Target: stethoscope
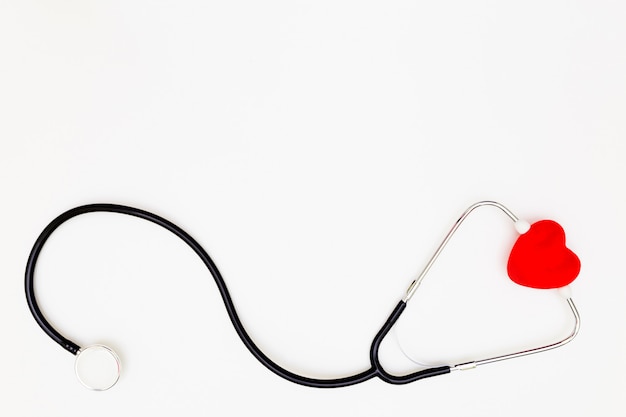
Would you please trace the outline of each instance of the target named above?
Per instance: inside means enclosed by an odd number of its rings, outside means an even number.
[[[296,374],[276,364],[259,349],[246,331],[239,318],[224,280],[212,259],[196,240],[175,224],[155,214],[136,208],[114,204],[90,204],[71,209],[58,216],[44,229],[34,244],[27,263],[25,274],[25,288],[28,305],[36,321],[46,334],[66,350],[76,356],[75,371],[80,382],[89,389],[100,391],[109,389],[119,381],[121,365],[118,355],[109,347],[99,344],[83,347],[66,338],[53,328],[41,312],[35,296],[34,279],[37,260],[46,241],[60,225],[78,215],[96,212],[110,212],[124,214],[144,219],[163,227],[182,239],[201,259],[215,280],[230,319],[237,333],[247,348],[265,367],[286,380],[309,387],[328,388],[344,387],[364,382],[375,377],[391,384],[405,384],[422,379],[461,370],[472,369],[482,365],[547,351],[567,344],[577,335],[580,325],[580,317],[572,298],[568,285],[575,279],[580,270],[580,262],[575,254],[565,246],[565,235],[559,224],[550,220],[543,220],[532,224],[520,219],[502,204],[492,201],[481,201],[470,206],[460,217],[445,237],[420,274],[411,284],[373,339],[369,351],[370,367],[364,371],[340,378],[324,379],[312,378]],[[449,366],[437,366],[403,375],[394,375],[384,369],[379,358],[380,345],[404,311],[408,303],[437,259],[461,224],[475,209],[484,206],[496,207],[506,214],[514,224],[519,236],[512,249],[507,266],[509,277],[518,284],[541,289],[558,289],[560,294],[567,302],[575,320],[574,328],[568,336],[557,342],[535,348]],[[100,370],[94,376],[93,369]]]

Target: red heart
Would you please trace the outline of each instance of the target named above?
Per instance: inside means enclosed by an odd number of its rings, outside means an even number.
[[[558,288],[568,285],[578,276],[581,266],[580,261],[576,254],[565,246],[565,234],[563,228],[556,222],[549,220],[543,220],[533,224],[528,231],[518,238],[511,251],[507,267],[509,277],[518,284],[532,288],[545,289]]]

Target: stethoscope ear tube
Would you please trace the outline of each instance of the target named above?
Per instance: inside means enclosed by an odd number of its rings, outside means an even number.
[[[494,201],[480,201],[470,206],[460,217],[446,235],[418,277],[411,283],[406,292],[403,302],[407,303],[413,296],[423,280],[446,246],[459,227],[475,209],[489,206],[494,207],[500,210],[514,223],[514,227],[520,235],[524,235],[533,227],[527,222],[518,218],[513,212],[503,205]],[[563,346],[573,340],[579,332],[580,326],[580,316],[572,298],[571,291],[568,285],[558,288],[559,295],[566,300],[574,318],[574,327],[570,334],[566,337],[554,343],[534,348],[474,361],[458,364],[448,368],[452,371],[473,369],[481,365],[507,360],[542,352]],[[578,263],[578,271],[575,272],[574,279],[580,269],[580,264],[577,257],[572,254]],[[554,273],[554,269],[548,268],[550,274]],[[540,243],[545,246],[545,241]],[[543,288],[554,288],[552,287],[540,287]],[[562,238],[564,244],[564,234]],[[549,220],[548,223],[554,223]],[[546,222],[538,222],[537,224]]]

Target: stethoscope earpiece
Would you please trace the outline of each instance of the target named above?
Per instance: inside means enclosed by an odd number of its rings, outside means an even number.
[[[75,360],[75,372],[78,379],[86,388],[96,391],[104,391],[109,389],[115,385],[119,380],[121,369],[121,364],[118,355],[110,348],[103,345],[97,344],[82,348],[77,352]]]

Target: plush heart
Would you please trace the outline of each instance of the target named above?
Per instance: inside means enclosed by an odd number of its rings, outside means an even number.
[[[518,238],[511,251],[507,267],[509,277],[518,284],[529,287],[541,289],[559,288],[570,284],[579,274],[581,265],[578,256],[565,246],[565,234],[562,227],[556,222],[549,220],[543,220],[533,224],[528,231]]]

